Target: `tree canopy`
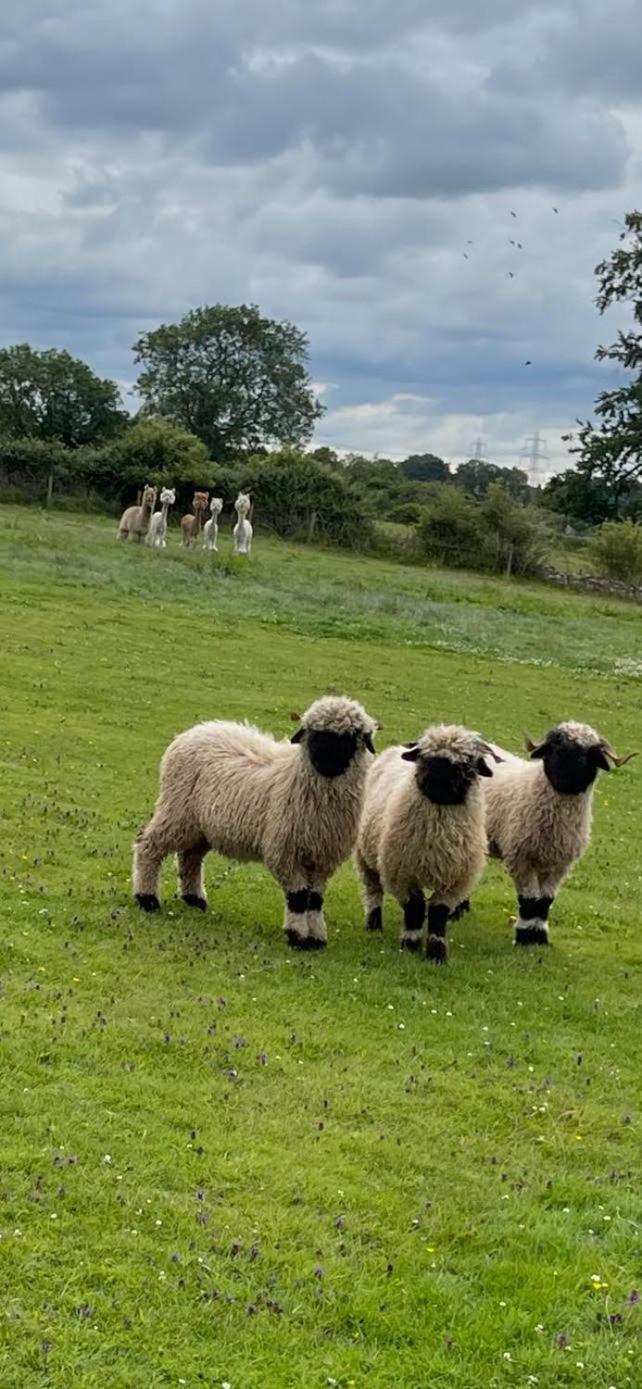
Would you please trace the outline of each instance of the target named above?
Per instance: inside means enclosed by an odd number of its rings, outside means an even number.
[[[399,469],[405,478],[411,481],[430,482],[447,482],[451,476],[449,468],[446,462],[438,456],[431,453],[410,455],[399,464]]]
[[[160,414],[182,425],[202,440],[215,460],[224,460],[274,444],[298,446],[307,441],[322,411],[307,373],[308,347],[306,335],[290,322],[278,322],[262,316],[256,306],[228,307],[220,304],[193,309],[176,324],[164,325],[140,337],[134,346],[135,361],[143,366],[136,385],[147,414]]]
[[[597,307],[602,315],[614,304],[626,304],[631,311],[633,323],[628,331],[619,331],[614,342],[607,346],[598,346],[596,359],[614,362],[631,375],[630,380],[598,395],[595,411],[598,423],[580,421],[577,437],[571,436],[571,451],[579,456],[578,471],[590,480],[600,479],[611,490],[615,515],[621,513],[632,483],[642,478],[642,212],[632,211],[626,215],[624,229],[620,235],[620,244],[607,259],[599,263],[595,271],[598,280]]]
[[[73,448],[114,438],[126,427],[128,417],[122,409],[118,388],[111,380],[98,378],[88,365],[63,350],[51,349],[39,351],[24,343],[0,350],[0,435],[59,442]]]

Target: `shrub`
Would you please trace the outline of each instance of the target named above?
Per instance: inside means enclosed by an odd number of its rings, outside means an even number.
[[[636,524],[629,518],[621,522],[610,521],[604,522],[596,532],[590,546],[591,555],[598,573],[627,582],[635,582],[642,578],[642,525]]]
[[[536,573],[545,558],[549,547],[549,534],[543,520],[534,509],[525,507],[516,502],[502,483],[491,483],[479,510],[484,534],[483,543],[485,563],[495,572],[524,575]]]
[[[253,456],[233,466],[213,465],[211,486],[232,507],[239,489],[251,493],[255,506],[255,523],[270,528],[283,537],[306,539],[324,539],[355,548],[365,548],[372,542],[373,530],[371,521],[365,517],[358,501],[350,492],[342,476],[307,455],[287,450],[264,456]]]
[[[460,491],[445,485],[436,496],[429,509],[424,513],[417,527],[417,537],[420,548],[427,558],[450,567],[478,568],[483,548],[479,508]]]

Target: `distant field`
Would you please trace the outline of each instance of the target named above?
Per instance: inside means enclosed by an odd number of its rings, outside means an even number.
[[[165,875],[163,915],[144,921],[129,904],[130,841],[154,802],[158,758],[174,731],[204,717],[249,717],[285,736],[290,713],[327,688],[352,692],[385,724],[378,745],[408,738],[433,719],[460,719],[514,748],[562,717],[588,718],[625,751],[641,746],[642,623],[638,609],[614,601],[287,545],[258,535],[250,563],[232,558],[230,533],[221,535],[219,556],[181,553],[175,529],[164,554],[115,543],[113,524],[0,507],[2,934],[0,949],[0,1056],[4,1065],[0,1135],[0,1384],[3,1389],[145,1389],[231,1385],[231,1389],[442,1389],[639,1385],[641,1249],[640,813],[642,761],[598,783],[594,845],[554,908],[551,952],[516,955],[511,945],[512,890],[496,865],[489,869],[469,918],[454,928],[451,964],[443,972],[397,954],[398,909],[389,903],[384,939],[365,938],[353,869],[346,864],[328,892],[329,948],[324,957],[295,957],[283,945],[279,893],[261,869],[208,860],[211,913],[197,919],[176,900],[173,867]]]

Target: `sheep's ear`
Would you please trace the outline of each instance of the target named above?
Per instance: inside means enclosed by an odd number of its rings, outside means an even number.
[[[364,744],[368,751],[374,754],[375,750],[372,737],[368,732],[364,736]]]
[[[502,763],[505,759],[500,756],[491,745],[481,739],[478,744],[478,745],[483,756],[488,756],[496,763]]]
[[[302,718],[301,714],[296,711],[291,711],[289,716],[291,721],[295,722],[300,723]]]
[[[404,745],[407,749],[401,753],[402,760],[409,762],[414,763],[419,759],[420,751],[418,744],[412,744],[408,745]]]
[[[530,755],[531,759],[543,759],[547,746],[546,742],[543,742],[538,745],[533,742],[527,734],[524,739],[526,748]]]
[[[492,777],[494,773],[491,767],[488,766],[483,756],[482,756],[477,759],[475,764],[476,770],[480,776],[487,777]]]
[[[300,727],[294,735],[290,738],[291,743],[296,744],[300,743],[304,739],[306,731],[305,727]]]

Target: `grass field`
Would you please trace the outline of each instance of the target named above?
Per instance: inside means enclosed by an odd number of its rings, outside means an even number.
[[[642,624],[638,609],[589,597],[288,546],[259,536],[249,565],[232,559],[226,534],[218,557],[180,553],[175,531],[164,554],[115,544],[113,525],[5,508],[0,511],[2,824],[0,1243],[2,1389],[144,1389],[230,1385],[232,1389],[406,1389],[640,1385],[641,1190],[640,861],[641,765],[598,783],[594,844],[554,908],[551,951],[517,955],[511,945],[512,889],[497,867],[490,867],[469,917],[452,930],[451,964],[443,971],[397,953],[398,909],[389,904],[384,938],[365,937],[353,869],[346,864],[327,893],[330,947],[323,957],[293,956],[282,941],[280,893],[261,869],[208,859],[209,915],[196,916],[176,901],[173,868],[164,879],[164,914],[143,920],[129,902],[130,845],[154,800],[158,759],[172,733],[205,716],[251,717],[282,735],[289,731],[288,712],[329,688],[354,693],[385,726],[379,745],[410,737],[435,718],[461,719],[512,747],[563,717],[589,718],[624,752],[641,745]]]

